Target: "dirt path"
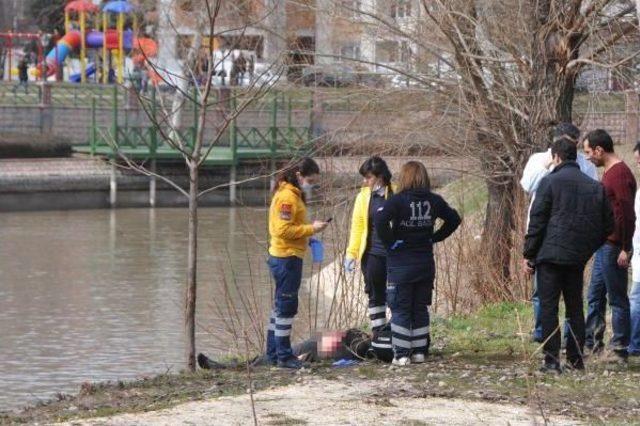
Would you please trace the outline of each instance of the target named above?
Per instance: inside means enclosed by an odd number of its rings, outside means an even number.
[[[521,406],[429,397],[419,398],[402,396],[402,389],[395,390],[399,397],[386,398],[380,395],[389,395],[389,386],[394,386],[382,381],[357,380],[346,383],[315,378],[307,378],[304,383],[300,377],[301,382],[295,385],[258,392],[255,396],[255,406],[259,425],[291,425],[302,424],[325,425],[355,425],[436,424],[459,425],[479,424],[504,425],[520,425],[543,424],[545,420],[539,415],[534,415],[529,408]],[[128,414],[77,422],[64,423],[69,426],[78,424],[97,425],[244,425],[253,423],[249,395],[225,397],[182,404],[170,409],[138,414]],[[546,420],[552,424],[573,425],[581,423],[568,418],[552,417]]]

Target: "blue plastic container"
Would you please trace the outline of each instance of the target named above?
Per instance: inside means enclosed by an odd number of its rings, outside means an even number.
[[[324,259],[324,247],[322,241],[315,238],[310,238],[309,245],[311,249],[312,259],[314,263],[321,263]]]

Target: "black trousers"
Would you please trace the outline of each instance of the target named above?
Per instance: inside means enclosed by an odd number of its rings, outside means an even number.
[[[560,265],[548,263],[543,263],[537,266],[538,291],[540,299],[540,316],[542,324],[542,331],[544,343],[545,363],[560,363],[560,347],[561,337],[558,316],[560,294],[562,294],[565,305],[568,328],[567,344],[566,348],[567,360],[571,365],[581,364],[585,338],[585,322],[583,308],[583,279],[584,265]]]
[[[362,270],[365,286],[365,292],[368,296],[369,304],[368,304],[372,330],[376,330],[385,326],[386,322],[386,312],[387,302],[386,297],[387,275],[387,258],[384,256],[379,256],[365,253],[362,259]]]

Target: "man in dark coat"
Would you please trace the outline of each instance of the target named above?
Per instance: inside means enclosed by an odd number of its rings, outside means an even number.
[[[543,371],[560,373],[560,334],[558,324],[558,307],[560,295],[563,295],[571,334],[567,341],[567,360],[570,368],[584,369],[582,357],[585,337],[585,326],[583,308],[583,274],[585,265],[592,255],[604,242],[613,229],[614,224],[612,211],[602,184],[584,175],[576,162],[577,150],[575,142],[562,138],[552,144],[554,171],[541,181],[530,215],[530,221],[524,245],[525,270],[530,274],[537,271],[541,308],[545,360]]]

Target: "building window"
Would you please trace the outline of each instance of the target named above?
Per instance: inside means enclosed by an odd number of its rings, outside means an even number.
[[[340,56],[339,61],[351,59],[354,60],[358,60],[361,58],[360,45],[343,45],[340,50]]]
[[[357,17],[360,11],[361,5],[361,0],[342,0],[340,3],[340,11],[342,16],[348,18],[353,18]]]
[[[393,18],[402,18],[411,16],[411,0],[392,0],[390,8],[390,16]]]

